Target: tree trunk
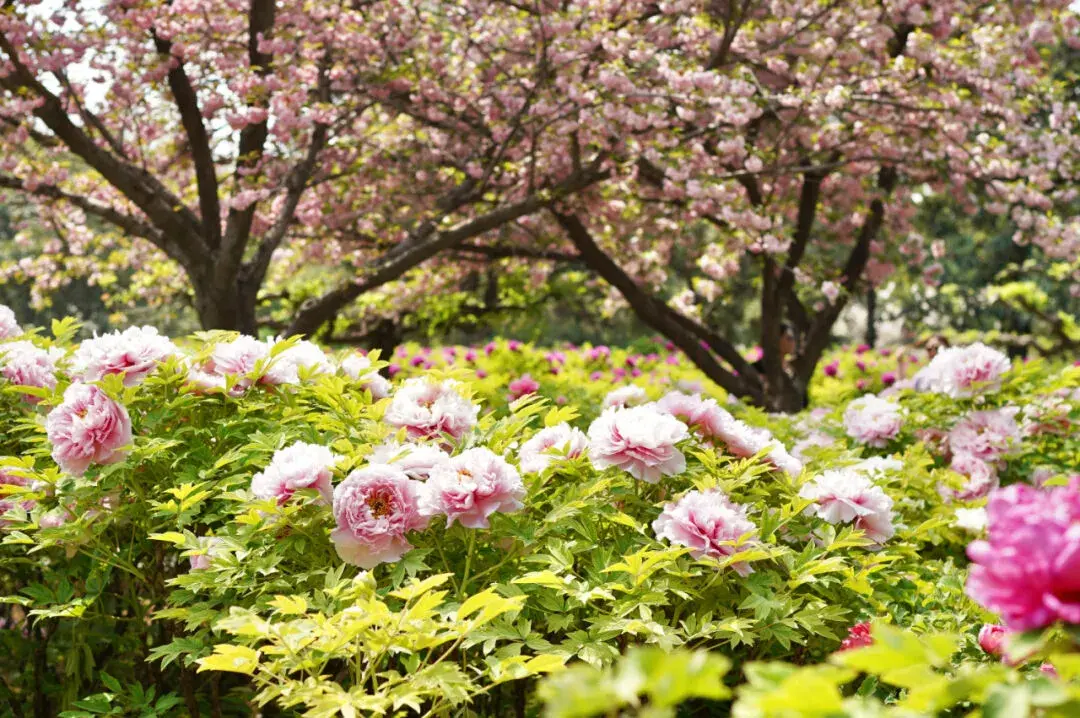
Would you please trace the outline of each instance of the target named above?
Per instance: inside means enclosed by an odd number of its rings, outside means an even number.
[[[877,310],[876,288],[871,284],[867,289],[866,303],[867,317],[867,323],[865,337],[865,343],[872,348],[876,346],[877,340],[876,318]]]
[[[255,312],[255,292],[249,291],[242,285],[240,281],[236,280],[224,286],[214,286],[209,283],[193,283],[195,294],[195,304],[200,323],[204,330],[220,329],[236,331],[254,336],[257,332]]]

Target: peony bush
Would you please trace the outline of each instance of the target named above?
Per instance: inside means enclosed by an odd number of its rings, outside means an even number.
[[[812,388],[813,408],[795,416],[769,415],[730,399],[669,346],[536,348],[513,340],[480,347],[402,347],[391,356],[327,351],[312,343],[211,332],[169,339],[144,326],[75,342],[78,325],[68,319],[44,331],[6,322],[0,344],[0,693],[14,715],[485,715],[923,715],[980,710],[987,715],[1074,715],[1080,704],[1080,368],[1043,362],[1013,363],[991,347],[976,345],[906,358],[904,376],[875,383],[824,368]],[[895,367],[896,356],[854,348],[838,353],[839,365],[871,360]]]

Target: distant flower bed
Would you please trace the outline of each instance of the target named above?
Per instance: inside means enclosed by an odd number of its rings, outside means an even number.
[[[662,341],[641,352],[590,346],[541,349],[510,340],[479,347],[404,347],[390,357],[327,351],[312,343],[211,333],[169,340],[150,328],[134,328],[74,343],[75,323],[58,321],[48,333],[5,323],[0,341],[0,588],[1,686],[27,716],[39,705],[67,714],[248,715],[256,702],[315,716],[384,714],[513,715],[517,710],[564,716],[610,714],[639,704],[672,708],[683,700],[734,701],[734,715],[794,715],[819,703],[823,714],[874,714],[896,705],[918,715],[996,705],[1003,690],[1066,711],[1080,699],[1075,633],[1080,624],[1080,369],[1036,363],[1012,364],[998,350],[978,344],[926,355],[852,348],[829,356],[811,393],[821,402],[797,416],[773,416],[730,399]]]

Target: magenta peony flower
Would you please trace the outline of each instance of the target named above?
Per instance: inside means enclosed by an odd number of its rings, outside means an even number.
[[[859,471],[846,468],[823,472],[800,489],[799,496],[816,502],[806,509],[806,513],[817,516],[832,524],[853,523],[854,527],[863,531],[868,538],[878,544],[882,544],[895,533],[892,523],[892,499],[866,475]]]
[[[460,384],[452,379],[437,383],[427,378],[413,378],[406,381],[397,391],[384,417],[385,421],[391,425],[406,428],[410,436],[416,438],[438,437],[445,434],[457,440],[475,425],[479,407],[462,396],[459,391]]]
[[[126,453],[125,447],[132,442],[131,422],[125,407],[113,400],[102,390],[94,385],[75,383],[68,387],[64,394],[63,402],[49,413],[46,419],[46,433],[53,447],[52,455],[57,464],[65,471],[78,476],[84,474],[91,463],[110,464],[122,460]]]
[[[489,528],[489,516],[496,512],[511,513],[522,508],[525,488],[516,469],[502,458],[485,448],[479,447],[466,450],[446,463],[434,468],[421,494],[420,513],[426,517],[446,515],[448,527],[456,521],[469,528]]]
[[[1067,486],[1038,489],[1021,483],[991,492],[987,505],[988,539],[972,542],[968,547],[968,556],[972,561],[966,591],[976,602],[1001,616],[1006,627],[1012,631],[1024,631],[1043,627],[1058,621],[1080,625],[1080,479],[1073,479]]]
[[[539,382],[532,378],[530,374],[527,373],[517,379],[512,381],[508,385],[509,394],[507,399],[514,401],[525,396],[533,394],[539,390],[540,386]]]
[[[274,356],[270,360],[263,376],[260,380],[263,384],[278,385],[296,385],[300,383],[300,371],[304,370],[307,375],[330,374],[335,373],[335,367],[323,350],[310,341],[301,340]],[[270,348],[280,340],[267,341]]]
[[[843,420],[846,433],[857,442],[877,448],[882,448],[899,435],[902,424],[902,409],[899,405],[872,395],[867,395],[851,401],[844,413]]]
[[[97,381],[110,374],[122,374],[125,387],[135,386],[141,383],[161,362],[178,353],[178,349],[170,339],[159,334],[155,327],[145,326],[130,328],[95,337],[83,342],[73,356],[72,363],[73,375],[86,382]]]
[[[570,427],[566,422],[549,427],[538,432],[521,446],[518,456],[520,470],[525,473],[540,473],[561,457],[576,458],[587,452],[589,445],[587,436],[578,429]]]
[[[1010,370],[1011,364],[1006,355],[981,343],[977,343],[966,347],[948,347],[938,352],[929,364],[915,375],[915,385],[918,390],[943,393],[955,398],[971,398],[976,392],[985,393],[997,391],[1002,376]]]
[[[849,630],[849,634],[842,642],[836,652],[851,650],[872,645],[874,641],[871,631],[871,626],[869,622],[862,622],[852,626]]]
[[[342,459],[324,446],[301,442],[297,442],[275,452],[268,466],[252,478],[251,491],[259,499],[276,499],[280,505],[287,502],[296,490],[311,488],[317,489],[327,503],[332,497],[331,473],[333,466]]]
[[[706,557],[720,560],[739,552],[742,548],[733,545],[740,539],[754,543],[758,527],[748,518],[746,507],[732,502],[720,489],[710,489],[703,491],[692,490],[674,502],[666,504],[662,512],[652,524],[653,530],[659,539],[666,539],[672,543],[689,547],[694,558],[699,559]],[[748,576],[753,570],[748,564],[740,562],[730,566],[741,576]]]
[[[949,432],[948,438],[950,451],[955,455],[967,455],[991,464],[996,463],[1020,443],[1020,429],[1015,419],[1018,409],[1014,407],[1008,407],[1003,409],[974,412],[968,415]]]
[[[1000,657],[1004,655],[1005,651],[1005,643],[1008,633],[1005,627],[997,624],[984,624],[981,628],[978,635],[978,642],[981,648],[988,654],[995,657]]]
[[[369,465],[350,474],[333,492],[333,513],[337,527],[330,536],[342,561],[370,570],[380,563],[397,561],[413,548],[406,538],[409,532],[426,528],[428,521],[418,511],[419,488],[423,485],[410,479],[399,468],[383,465]]]
[[[686,469],[685,456],[674,446],[689,437],[687,426],[670,415],[662,413],[652,406],[606,409],[589,427],[590,456],[593,466],[599,470],[612,466],[623,469],[638,479],[657,484],[662,476],[679,474]]]
[[[607,409],[613,407],[620,408],[632,406],[640,406],[648,401],[648,396],[646,392],[643,388],[633,385],[628,385],[611,390],[603,399],[603,408]]]
[[[823,371],[826,376],[832,377],[836,377],[839,373],[839,360],[835,360],[823,366]]]
[[[400,443],[391,439],[374,448],[372,452],[367,458],[368,462],[372,464],[388,464],[400,469],[410,478],[423,480],[428,478],[432,470],[436,467],[444,464],[450,460],[450,456],[438,447],[430,444],[424,444]]]
[[[391,385],[389,381],[371,368],[371,361],[367,356],[354,352],[344,359],[340,365],[343,372],[351,379],[360,383],[363,388],[370,392],[373,399],[378,400],[388,397],[391,392]]]
[[[19,325],[13,311],[6,305],[0,304],[0,339],[12,338],[22,335],[23,331]]]
[[[15,385],[53,389],[56,385],[56,367],[50,353],[27,341],[17,341],[0,345],[0,376]],[[30,403],[38,403],[40,398],[26,393],[23,398]]]
[[[889,387],[893,386],[897,381],[897,377],[896,373],[892,372],[886,372],[882,374],[881,378],[884,386]]]

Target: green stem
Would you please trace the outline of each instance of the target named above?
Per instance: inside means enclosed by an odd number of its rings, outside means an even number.
[[[475,547],[476,531],[472,529],[469,533],[467,544],[466,558],[464,570],[458,593],[459,600],[464,599],[465,590],[468,584],[472,560]]]

